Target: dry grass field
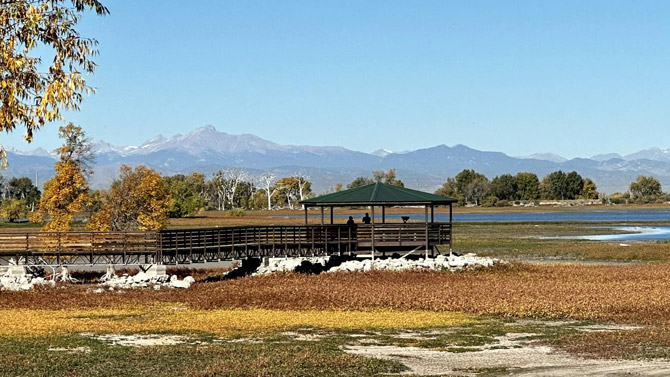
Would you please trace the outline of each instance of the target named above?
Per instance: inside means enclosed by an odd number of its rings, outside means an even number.
[[[520,337],[534,345],[545,345],[576,360],[667,360],[670,356],[670,245],[662,242],[629,242],[627,247],[618,243],[546,238],[551,237],[602,232],[590,223],[459,223],[455,224],[455,251],[492,256],[513,261],[490,269],[451,271],[341,273],[314,275],[288,273],[195,284],[187,290],[136,290],[95,292],[90,273],[79,274],[89,284],[59,284],[56,289],[40,288],[27,292],[0,292],[0,351],[5,362],[0,365],[1,376],[132,376],[149,373],[158,376],[277,376],[294,375],[317,376],[374,376],[408,372],[422,375],[398,357],[371,357],[345,351],[354,346],[400,347],[393,351],[422,349],[454,355],[483,354],[489,350],[526,350],[507,338]],[[301,223],[300,212],[259,212],[233,218],[224,212],[209,212],[199,218],[173,220],[171,227],[187,227]],[[474,365],[452,373],[459,375],[498,376],[515,370],[502,366]],[[183,276],[190,273],[199,281],[222,272],[215,269],[188,270],[181,268],[168,271]],[[152,346],[140,347],[122,344],[122,337],[158,342]],[[605,330],[592,331],[593,326],[602,326]]]

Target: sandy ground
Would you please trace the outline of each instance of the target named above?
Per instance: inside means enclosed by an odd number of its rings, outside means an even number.
[[[476,370],[483,370],[489,368],[509,368],[505,375],[524,376],[627,376],[670,376],[670,362],[581,359],[545,346],[526,345],[519,348],[497,349],[485,349],[480,351],[456,353],[422,348],[371,345],[346,346],[345,351],[352,354],[399,361],[411,369],[404,374],[418,375],[477,376]]]
[[[184,336],[156,334],[140,335],[141,334],[125,335],[117,334],[97,335],[85,333],[81,334],[82,335],[87,336],[116,345],[134,347],[140,347],[164,345],[174,345],[186,343],[188,339]]]
[[[597,376],[670,376],[670,361],[641,361],[619,360],[585,359],[565,353],[527,339],[536,334],[526,333],[510,333],[496,338],[496,342],[477,347],[478,351],[464,352],[452,352],[414,347],[401,347],[389,345],[379,345],[372,342],[362,342],[342,348],[349,353],[364,356],[398,361],[410,368],[405,374],[416,375],[477,376],[480,372],[499,369],[501,375],[548,377]],[[599,331],[624,331],[639,328],[634,326],[607,324],[580,326],[580,331],[588,332]],[[568,321],[545,322],[528,320],[516,324],[542,324],[546,326],[560,326],[572,323]],[[399,334],[400,338],[410,334]]]

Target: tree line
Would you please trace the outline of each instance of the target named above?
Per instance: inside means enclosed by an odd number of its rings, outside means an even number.
[[[653,176],[640,175],[629,186],[629,190],[623,193],[619,192],[609,195],[599,193],[595,182],[589,178],[585,178],[574,171],[570,172],[556,171],[546,175],[540,180],[536,174],[528,172],[520,172],[515,175],[505,174],[497,176],[490,181],[486,176],[471,169],[467,169],[462,171],[454,177],[448,179],[434,194],[456,198],[460,205],[506,206],[516,202],[533,202],[541,200],[564,200],[585,199],[589,200],[600,199],[603,204],[654,203],[664,203],[670,201],[670,194],[663,192],[661,183]]]
[[[584,178],[575,171],[566,173],[560,170],[550,173],[540,180],[536,174],[528,172],[520,172],[515,175],[505,174],[497,176],[490,181],[486,176],[471,169],[467,169],[462,171],[454,177],[450,177],[434,194],[456,198],[460,205],[470,204],[488,206],[506,206],[518,201],[533,202],[539,200],[598,199],[600,195],[597,191],[596,185],[590,178]]]

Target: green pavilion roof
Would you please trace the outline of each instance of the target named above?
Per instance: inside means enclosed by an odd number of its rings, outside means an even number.
[[[393,185],[379,182],[363,186],[320,196],[299,202],[307,207],[312,206],[335,206],[358,205],[447,205],[458,201],[457,199],[446,197]]]

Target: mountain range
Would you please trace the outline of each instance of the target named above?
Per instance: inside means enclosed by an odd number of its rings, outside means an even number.
[[[93,147],[96,157],[95,172],[92,177],[92,188],[105,188],[112,182],[121,164],[137,165],[143,164],[167,175],[182,173],[201,172],[209,175],[222,168],[233,167],[244,169],[251,175],[259,175],[267,171],[273,171],[278,177],[291,175],[301,172],[309,176],[315,192],[319,193],[334,187],[336,183],[347,183],[359,176],[370,176],[373,170],[396,168],[398,176],[409,187],[433,192],[449,177],[453,177],[464,169],[473,169],[491,178],[499,174],[531,171],[541,177],[555,170],[575,171],[596,181],[599,191],[609,193],[626,190],[629,184],[640,174],[656,176],[666,188],[670,183],[670,149],[652,148],[624,156],[615,153],[598,155],[587,158],[567,159],[551,153],[543,153],[519,157],[512,157],[500,152],[481,151],[462,145],[449,146],[441,145],[412,151],[394,152],[382,149],[369,153],[351,150],[337,146],[281,145],[250,134],[234,135],[218,131],[211,124],[196,129],[184,135],[179,134],[171,137],[159,135],[138,146],[116,146],[101,140],[94,142]],[[4,175],[36,177],[39,187],[51,176],[56,156],[43,149],[24,151],[6,147],[10,165]]]

